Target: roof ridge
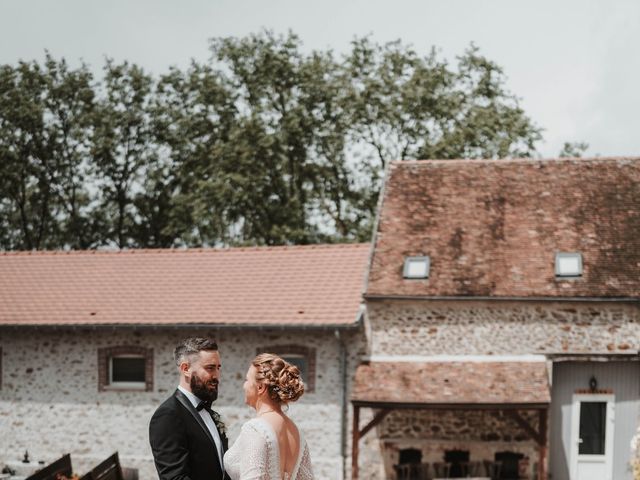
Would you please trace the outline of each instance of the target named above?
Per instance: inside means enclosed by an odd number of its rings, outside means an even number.
[[[640,157],[634,156],[609,156],[605,157],[573,157],[539,158],[521,158],[499,159],[468,158],[454,159],[437,159],[395,160],[390,163],[394,166],[402,165],[411,166],[435,165],[468,164],[493,164],[534,163],[542,164],[545,163],[587,163],[594,162],[607,163],[636,161],[640,162]]]
[[[174,255],[182,254],[213,253],[221,254],[248,251],[270,251],[295,250],[334,249],[365,248],[370,246],[369,242],[353,243],[318,244],[300,245],[256,246],[234,247],[215,247],[177,248],[146,248],[94,250],[46,250],[24,251],[1,251],[0,256],[61,256],[68,255],[72,256],[93,255],[140,255],[151,254]]]

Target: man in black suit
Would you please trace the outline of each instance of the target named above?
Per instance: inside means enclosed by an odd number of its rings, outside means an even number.
[[[224,427],[218,414],[211,409],[211,403],[217,399],[221,365],[219,352],[215,341],[205,338],[188,338],[175,348],[174,358],[180,372],[180,382],[176,391],[155,412],[150,422],[149,431],[150,443],[160,480],[227,480],[228,476],[224,473],[223,456],[228,444]]]

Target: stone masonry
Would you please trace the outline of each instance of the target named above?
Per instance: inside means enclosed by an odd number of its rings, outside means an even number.
[[[500,355],[557,354],[629,354],[640,350],[640,308],[634,303],[544,302],[430,301],[387,300],[367,302],[367,332],[369,351],[372,356]],[[392,413],[360,442],[360,477],[370,479],[393,478],[392,465],[397,463],[400,448],[416,448],[421,450],[425,462],[442,461],[445,450],[460,449],[469,450],[472,458],[493,458],[494,453],[506,450],[523,454],[531,461],[526,470],[531,473],[537,454],[535,445],[511,419],[485,412],[433,411],[404,410]],[[366,425],[374,413],[364,408],[361,425]],[[535,416],[527,420],[535,426]]]
[[[376,355],[493,355],[586,353],[595,354],[630,353],[640,350],[640,308],[636,305],[619,303],[515,302],[482,302],[478,301],[452,302],[441,301],[415,302],[369,302],[367,307],[371,334],[371,351]]]
[[[123,466],[139,469],[139,479],[146,480],[157,478],[148,442],[148,423],[156,407],[172,393],[178,384],[178,375],[172,359],[173,348],[180,339],[193,335],[214,337],[219,343],[223,366],[220,396],[214,406],[228,427],[230,442],[235,440],[242,424],[252,416],[252,410],[244,404],[242,386],[247,368],[257,349],[280,345],[299,345],[314,348],[317,355],[315,389],[290,406],[289,414],[298,424],[308,440],[314,468],[318,479],[342,478],[342,402],[340,344],[333,331],[299,331],[268,329],[135,329],[131,328],[95,329],[5,329],[0,329],[2,381],[0,392],[0,460],[20,460],[26,449],[34,460],[52,461],[65,453],[71,453],[74,470],[80,475],[117,450]],[[98,349],[119,346],[137,346],[153,349],[153,391],[98,391]],[[362,332],[342,332],[350,351],[348,371],[353,371],[359,350],[352,347],[361,343]]]

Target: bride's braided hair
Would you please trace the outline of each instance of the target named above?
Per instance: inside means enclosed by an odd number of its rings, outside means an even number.
[[[304,392],[304,385],[298,367],[287,362],[277,355],[268,353],[262,353],[255,357],[251,364],[256,368],[256,380],[261,383],[266,385],[271,399],[279,403],[284,403],[284,404],[298,400]]]

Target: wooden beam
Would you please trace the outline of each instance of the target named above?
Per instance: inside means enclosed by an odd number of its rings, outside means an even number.
[[[535,430],[520,414],[517,410],[508,410],[504,412],[509,416],[540,446],[541,446],[545,443],[545,439],[543,439],[540,432]]]
[[[351,404],[363,407],[378,409],[395,409],[428,410],[446,410],[451,411],[458,410],[469,411],[492,410],[496,411],[517,410],[533,410],[547,408],[548,403],[516,403],[512,404],[496,403],[424,403],[379,402],[357,400],[352,400]]]
[[[542,441],[539,444],[538,476],[538,480],[547,480],[547,475],[545,461],[546,463],[547,447],[547,431],[548,413],[548,409],[540,409],[539,412],[539,427],[540,437]]]
[[[352,471],[351,480],[358,480],[358,456],[359,452],[358,449],[360,436],[359,425],[359,415],[360,407],[354,405],[353,414],[352,437]]]
[[[374,417],[359,433],[360,438],[361,438],[379,423],[391,412],[391,409],[383,409],[377,413]]]
[[[352,480],[357,480],[359,472],[358,469],[359,441],[362,437],[383,420],[391,411],[390,409],[384,409],[378,412],[370,422],[360,431],[359,420],[360,406],[354,405],[353,415],[352,440]]]

